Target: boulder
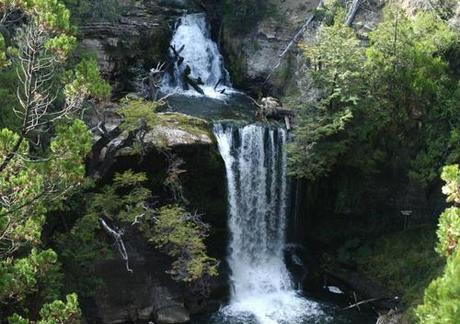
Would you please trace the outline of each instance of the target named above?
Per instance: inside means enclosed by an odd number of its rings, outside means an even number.
[[[378,320],[377,320],[376,324],[407,324],[409,323],[405,317],[403,313],[394,310],[390,310],[389,312],[383,315],[379,316]]]
[[[103,112],[91,117],[89,123],[90,128],[93,129],[93,148],[87,161],[87,166],[88,174],[93,177],[98,179],[104,177],[119,157],[138,157],[141,155],[147,155],[151,152],[171,148],[187,146],[198,146],[213,147],[215,142],[214,136],[211,131],[211,127],[208,122],[202,119],[179,113],[157,113],[158,123],[143,136],[142,152],[139,151],[139,147],[134,145],[134,136],[126,131],[122,131],[119,127],[122,121],[121,116],[116,113],[117,105],[111,104],[111,107],[101,107]]]
[[[170,290],[168,286],[158,286],[153,289],[153,308],[154,318],[157,324],[166,324],[187,323],[190,319],[190,315],[188,310],[184,306],[183,302],[178,302],[180,296],[176,296]]]
[[[188,312],[184,306],[174,305],[172,306],[164,307],[156,312],[155,319],[158,324],[166,324],[187,323],[190,321],[190,316]]]

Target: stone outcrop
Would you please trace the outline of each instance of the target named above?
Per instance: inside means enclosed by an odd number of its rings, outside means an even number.
[[[294,82],[292,76],[302,72],[298,68],[303,63],[298,61],[298,47],[294,46],[291,53],[280,61],[279,57],[305,22],[310,19],[313,14],[314,9],[318,6],[319,0],[288,0],[281,2],[276,2],[276,7],[247,34],[234,36],[228,29],[224,34],[223,46],[229,61],[229,65],[234,71],[238,70],[241,76],[236,76],[236,81],[240,81],[241,86],[257,94],[262,89],[264,94],[279,95]],[[280,65],[274,72],[272,68],[280,63]]]
[[[170,260],[156,251],[147,243],[138,238],[142,236],[132,233],[124,239],[130,259],[130,266],[134,272],[128,272],[124,265],[124,261],[119,260],[117,256],[112,260],[106,261],[96,264],[96,275],[103,279],[103,284],[96,289],[94,301],[95,311],[86,314],[88,322],[110,324],[142,321],[147,322],[154,320],[158,324],[166,324],[185,323],[190,320],[190,311],[186,308],[182,285],[172,280],[167,273]]]
[[[115,173],[131,169],[137,172],[144,172],[149,179],[149,188],[161,204],[174,203],[165,182],[172,156],[183,161],[181,165],[180,181],[184,196],[189,202],[186,208],[203,215],[203,221],[211,225],[207,240],[208,252],[211,256],[220,259],[224,259],[226,244],[226,199],[225,186],[220,185],[225,178],[225,168],[219,154],[208,122],[202,119],[179,113],[157,113],[158,122],[143,136],[143,152],[136,148],[131,134],[119,128],[122,120],[117,113],[117,105],[112,103],[99,108],[98,112],[88,123],[93,130],[93,150],[87,162],[87,171],[89,175],[103,183],[110,180]],[[108,324],[152,321],[157,324],[185,323],[189,321],[191,314],[212,307],[208,300],[185,284],[176,282],[169,276],[168,271],[171,267],[171,259],[157,250],[132,228],[125,233],[124,240],[129,257],[129,263],[132,273],[127,271],[123,260],[115,253],[115,259],[95,264],[96,274],[105,284],[98,288],[94,298],[82,306],[88,323],[101,323]],[[227,290],[224,271],[219,270],[224,276],[211,281],[211,293],[221,295]]]
[[[142,145],[142,153],[134,144],[134,139],[132,134],[127,131],[124,131],[119,127],[122,121],[121,116],[116,113],[117,104],[112,104],[98,109],[102,112],[98,116],[94,116],[89,123],[93,131],[93,149],[87,162],[87,171],[90,176],[97,179],[104,178],[116,162],[118,158],[125,157],[136,157],[140,155],[147,155],[152,152],[186,146],[199,146],[212,147],[215,141],[213,135],[210,130],[211,126],[205,120],[180,113],[157,113],[158,122],[143,136]]]
[[[137,1],[123,0],[124,9],[123,13],[113,21],[86,22],[79,28],[81,35],[81,49],[94,54],[97,58],[103,75],[112,83],[114,96],[135,90],[140,78],[153,66],[160,62],[167,62],[169,42],[171,35],[171,26],[176,18],[186,11],[197,11],[201,9],[192,0],[159,0]]]
[[[391,310],[386,314],[379,316],[379,317],[376,324],[410,324],[409,320],[405,318],[404,314],[396,311],[395,310]]]

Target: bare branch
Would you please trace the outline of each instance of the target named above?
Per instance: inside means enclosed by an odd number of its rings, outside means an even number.
[[[132,273],[133,271],[129,266],[129,258],[122,238],[123,234],[124,234],[122,230],[118,230],[118,231],[108,226],[106,222],[102,219],[100,219],[101,223],[103,227],[106,231],[109,234],[114,238],[119,252],[121,256],[125,262],[125,264],[127,271]]]

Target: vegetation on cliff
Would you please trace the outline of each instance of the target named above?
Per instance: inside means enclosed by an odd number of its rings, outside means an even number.
[[[419,188],[434,188],[444,164],[458,163],[460,156],[459,137],[460,113],[457,106],[460,99],[460,87],[457,61],[460,56],[459,45],[459,33],[449,21],[453,14],[447,3],[434,4],[429,10],[417,10],[412,17],[398,6],[386,6],[383,19],[365,40],[344,24],[345,14],[341,6],[334,3],[323,8],[323,23],[313,41],[302,46],[304,55],[310,67],[308,76],[319,91],[319,96],[298,106],[299,115],[293,141],[289,148],[291,175],[318,183],[329,177],[338,177],[336,211],[340,209],[340,201],[347,201],[344,206],[351,206],[371,195],[383,175],[400,175],[400,185]],[[441,272],[443,264],[433,251],[434,245],[426,231],[431,225],[408,229],[405,223],[401,232],[394,224],[385,228],[367,230],[383,236],[377,239],[364,235],[346,239],[346,244],[365,239],[364,244],[344,245],[339,252],[339,258],[351,260],[363,270],[395,291],[403,292],[406,305],[414,306],[421,302],[424,286]],[[440,217],[438,234],[439,240],[436,251],[448,260],[443,275],[432,283],[426,291],[423,304],[415,310],[419,323],[456,323],[459,319],[457,310],[460,298],[453,283],[458,274],[457,250],[459,213],[455,206],[447,209]],[[458,166],[444,167],[442,178],[448,183],[442,191],[449,196],[448,201],[458,205]],[[367,206],[368,219],[359,228],[366,234],[365,223],[372,223],[373,206]],[[416,245],[409,241],[418,235]]]
[[[432,13],[421,12],[411,19],[399,8],[387,8],[385,18],[369,36],[369,47],[363,47],[352,29],[343,24],[344,16],[340,10],[332,24],[321,27],[315,43],[304,45],[305,55],[312,68],[311,73],[315,86],[321,89],[321,99],[300,108],[301,117],[294,134],[294,141],[290,149],[290,162],[292,175],[313,180],[329,173],[338,164],[343,168],[350,168],[363,175],[370,175],[380,172],[385,166],[406,171],[407,175],[418,184],[426,185],[436,179],[441,165],[458,160],[460,152],[457,146],[460,115],[457,106],[460,94],[458,78],[449,67],[448,53],[456,49],[459,37],[445,22]]]
[[[171,272],[176,279],[194,284],[200,280],[200,288],[205,288],[204,279],[217,275],[217,261],[207,256],[204,241],[207,229],[198,216],[187,212],[179,200],[175,206],[155,208],[154,194],[146,187],[147,178],[144,174],[128,171],[115,175],[108,185],[98,188],[91,179],[86,179],[84,161],[93,146],[91,132],[81,119],[99,100],[109,97],[112,88],[100,77],[96,59],[75,52],[77,45],[76,30],[70,20],[71,12],[58,0],[0,1],[0,124],[0,302],[3,306],[0,312],[0,320],[15,323],[79,323],[81,315],[76,292],[83,293],[93,290],[98,278],[91,277],[91,265],[96,259],[113,256],[113,250],[109,244],[114,239],[129,271],[129,264],[120,229],[124,226],[133,226],[151,240],[154,246],[175,258]],[[154,102],[131,102],[125,104],[120,112],[125,117],[122,130],[128,132],[137,146],[142,147],[142,132],[147,132],[154,125],[166,122],[154,112],[159,104]],[[175,190],[180,190],[177,177],[171,174],[168,185]],[[78,1],[78,5],[87,4],[89,8],[99,2]],[[81,271],[86,271],[88,276],[81,278]],[[199,125],[188,125],[192,130]],[[76,208],[79,212],[69,217]]]
[[[443,274],[429,285],[425,292],[423,303],[417,307],[416,312],[417,317],[420,323],[434,324],[435,323],[457,323],[460,319],[460,311],[459,307],[460,299],[459,283],[460,273],[460,249],[458,249],[458,245],[460,238],[460,172],[459,165],[451,165],[445,167],[442,174],[442,178],[446,183],[443,188],[443,192],[447,197],[447,202],[451,203],[454,205],[446,209],[440,217],[438,231],[437,230],[438,241],[436,251],[446,259],[446,264]]]
[[[6,306],[1,315],[2,320],[11,315],[10,321],[14,323],[29,323],[25,317],[40,318],[40,323],[65,322],[77,322],[80,313],[76,296],[69,293],[66,303],[59,300],[62,296],[62,283],[58,281],[60,267],[56,253],[45,247],[41,239],[47,212],[57,209],[65,199],[81,185],[85,172],[83,161],[91,146],[90,134],[85,124],[76,118],[88,97],[106,97],[111,89],[99,78],[95,61],[87,60],[72,64],[69,58],[75,47],[76,40],[69,20],[70,12],[58,1],[32,1],[2,1],[0,8],[0,21],[3,38],[2,44],[9,48],[2,48],[2,77],[16,85],[13,96],[13,86],[4,87],[5,99],[9,100],[2,109],[10,112],[3,115],[0,134],[0,302]],[[29,304],[32,297],[36,302]]]
[[[132,236],[140,237],[170,260],[168,273],[174,280],[206,293],[211,278],[217,276],[218,261],[208,255],[205,242],[210,228],[192,208],[181,182],[184,161],[173,152],[157,129],[182,131],[192,136],[212,138],[206,121],[175,113],[158,113],[164,103],[139,99],[121,100],[115,113],[122,121],[113,132],[121,133],[129,144],[129,155],[143,160],[153,149],[167,161],[167,166],[156,174],[127,168],[113,171],[107,178],[94,180],[86,177],[85,159],[93,146],[87,111],[111,95],[111,87],[100,77],[97,59],[77,51],[77,28],[71,23],[113,22],[120,18],[127,0],[0,0],[0,305],[0,322],[22,323],[79,323],[82,314],[78,297],[90,296],[101,282],[94,274],[97,262],[118,256],[128,272],[134,271],[125,243]],[[396,6],[388,6],[376,29],[363,36],[347,25],[345,9],[336,1],[326,1],[315,18],[323,21],[314,39],[301,47],[309,67],[308,76],[319,95],[298,105],[289,157],[291,175],[317,184],[327,178],[337,177],[335,208],[343,212],[351,205],[359,205],[378,190],[375,179],[389,175],[403,178],[404,186],[423,188],[426,198],[436,186],[440,173],[445,183],[443,190],[450,205],[439,218],[436,250],[430,224],[391,232],[377,229],[381,237],[370,237],[363,224],[350,224],[363,237],[350,239],[345,227],[338,233],[332,225],[329,230],[346,242],[339,250],[339,257],[351,262],[395,291],[403,291],[403,302],[414,309],[414,317],[421,323],[459,323],[460,233],[460,112],[459,32],[451,22],[455,1],[431,1],[429,10],[416,10],[413,16]],[[275,2],[259,0],[222,0],[222,25],[232,38],[252,32],[256,24],[276,11]],[[99,137],[110,142],[110,131],[104,129]],[[363,213],[370,219],[375,211],[368,208]],[[156,187],[161,187],[162,200],[157,197]],[[207,183],[198,178],[194,183]],[[326,230],[317,235],[330,235]],[[204,199],[201,194],[191,198]]]

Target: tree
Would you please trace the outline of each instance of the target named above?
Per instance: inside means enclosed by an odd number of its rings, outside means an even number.
[[[385,18],[369,36],[369,46],[364,49],[351,29],[343,25],[343,12],[339,10],[332,25],[321,27],[316,42],[304,46],[305,57],[312,66],[310,73],[315,87],[321,90],[318,102],[310,102],[301,107],[298,127],[294,133],[294,141],[290,148],[290,168],[293,175],[312,180],[325,175],[339,167],[355,170],[365,177],[377,173],[386,165],[398,170],[402,170],[419,184],[426,185],[435,179],[441,165],[438,161],[451,162],[460,156],[458,148],[454,144],[459,135],[458,127],[460,115],[456,106],[460,94],[457,79],[450,72],[445,55],[449,49],[456,44],[457,36],[447,23],[432,13],[420,12],[413,18],[409,18],[401,9],[390,7],[385,10]]]
[[[169,272],[174,280],[188,284],[197,289],[198,293],[207,293],[208,279],[217,275],[217,261],[207,255],[205,243],[208,227],[201,220],[199,215],[187,212],[185,208],[178,205],[164,206],[160,208],[154,207],[157,203],[150,190],[147,186],[150,181],[146,174],[128,170],[121,173],[115,174],[110,185],[105,186],[96,192],[85,194],[85,200],[88,204],[84,215],[78,219],[70,232],[61,234],[57,239],[59,252],[69,269],[68,273],[74,274],[77,278],[79,288],[86,293],[86,282],[92,273],[92,266],[96,260],[100,261],[103,257],[110,257],[108,240],[116,246],[116,252],[123,260],[127,271],[136,273],[136,268],[131,266],[129,260],[129,254],[125,247],[124,235],[130,232],[140,233],[152,245],[173,258],[172,268]],[[86,279],[79,278],[82,272],[87,274]],[[100,239],[105,231],[106,241]]]
[[[127,5],[127,3],[120,0],[64,0],[65,5],[71,10],[73,19],[80,23],[99,21],[116,21],[122,14],[124,10]],[[128,0],[128,2],[134,2],[134,0]]]
[[[0,47],[3,68],[14,67],[18,74],[17,103],[11,106],[20,122],[19,129],[6,127],[0,131],[0,302],[9,306],[3,317],[12,311],[21,312],[27,308],[25,299],[37,290],[38,282],[46,282],[48,273],[57,266],[57,256],[53,250],[42,250],[41,233],[47,211],[54,209],[83,182],[85,171],[83,161],[91,146],[91,136],[85,124],[74,117],[89,96],[102,97],[108,95],[110,88],[99,76],[95,60],[83,60],[71,70],[65,70],[76,41],[69,19],[70,12],[57,0],[5,1],[0,2],[0,20],[2,36]],[[76,297],[68,296],[67,304],[57,301],[44,306],[40,314],[44,323],[65,322],[78,315]],[[11,318],[12,322],[26,322],[18,314]],[[4,43],[6,39],[9,47],[6,52]],[[18,23],[20,28],[14,28]]]
[[[332,25],[325,25],[320,28],[316,37],[314,44],[305,44],[303,48],[305,57],[311,66],[310,74],[315,86],[321,90],[321,100],[317,102],[309,102],[301,110],[299,124],[295,131],[294,142],[289,148],[289,161],[292,174],[298,177],[313,179],[323,174],[327,174],[340,156],[346,152],[351,147],[350,138],[347,133],[347,129],[351,128],[358,109],[364,110],[366,84],[365,72],[363,68],[363,62],[365,61],[364,50],[355,36],[353,30],[343,24],[343,11],[339,11]]]
[[[443,192],[447,197],[447,201],[454,205],[446,209],[440,217],[438,229],[437,233],[439,241],[436,249],[439,254],[447,258],[447,262],[443,274],[432,282],[426,290],[423,304],[417,307],[416,314],[419,322],[425,324],[444,324],[456,323],[460,321],[460,251],[458,245],[460,238],[460,170],[458,165],[445,166],[442,174],[442,178],[446,183],[443,188]]]

